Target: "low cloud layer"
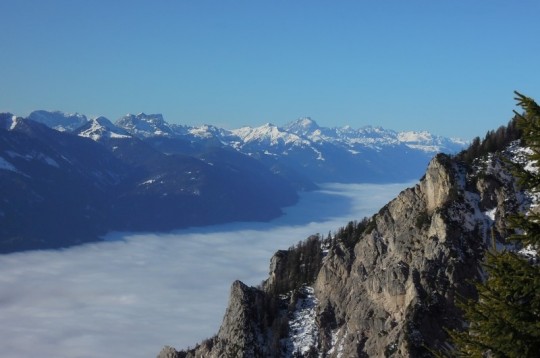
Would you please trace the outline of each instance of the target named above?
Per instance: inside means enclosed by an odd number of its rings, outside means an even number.
[[[349,221],[371,215],[409,184],[377,185],[325,185],[319,192],[305,194],[299,204],[286,210],[286,215],[269,223],[240,223],[182,231],[166,234],[110,234],[107,242],[86,245],[63,250],[37,251],[0,256],[0,343],[3,357],[155,357],[163,345],[185,348],[217,333],[226,307],[231,283],[237,279],[254,286],[267,277],[270,256],[278,249],[285,249],[314,233],[326,234],[343,226]]]

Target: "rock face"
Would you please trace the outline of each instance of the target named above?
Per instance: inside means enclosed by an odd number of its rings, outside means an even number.
[[[466,189],[459,186],[459,171],[449,163],[444,163],[446,158],[440,157],[431,163],[424,180],[416,187],[406,190],[381,210],[373,219],[372,229],[365,233],[355,246],[353,255],[345,257],[336,253],[329,256],[315,283],[316,292],[321,304],[320,311],[334,312],[335,327],[328,327],[325,334],[342,347],[341,352],[344,357],[361,356],[420,356],[425,352],[423,346],[437,346],[445,337],[441,325],[453,325],[445,319],[458,316],[453,305],[455,292],[467,295],[469,288],[463,285],[465,279],[475,276],[484,241],[473,232],[466,232],[460,224],[462,218],[449,215],[448,210],[452,208],[451,194]]]
[[[292,311],[262,303],[274,300],[278,302],[294,301],[294,292],[286,296],[279,296],[273,289],[280,280],[289,280],[290,276],[284,269],[287,256],[281,250],[272,258],[270,276],[261,289],[249,288],[238,282],[233,283],[230,302],[218,335],[212,340],[212,344],[204,344],[189,352],[176,352],[177,356],[200,357],[320,356],[327,357],[427,357],[433,355],[429,352],[447,345],[447,337],[444,328],[461,327],[460,313],[455,305],[456,295],[468,297],[475,296],[475,290],[467,281],[479,277],[482,273],[480,263],[493,238],[500,241],[507,236],[504,222],[507,215],[526,205],[526,197],[516,189],[514,180],[505,168],[502,161],[493,156],[475,168],[470,168],[445,155],[438,155],[430,163],[426,174],[416,186],[405,190],[361,226],[361,232],[347,241],[338,235],[327,243],[328,251],[321,259],[321,265],[314,281],[305,283],[313,285],[316,302],[316,327],[311,330],[318,335],[318,341],[292,354],[285,349],[292,334],[276,330],[276,324],[269,325],[263,318],[268,318],[268,310],[273,309],[274,322],[284,315],[290,317]],[[280,337],[278,345],[273,337]]]

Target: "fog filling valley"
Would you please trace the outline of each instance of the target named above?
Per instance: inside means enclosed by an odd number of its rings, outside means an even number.
[[[299,204],[285,209],[285,215],[268,223],[238,223],[179,231],[172,233],[146,234],[113,233],[105,237],[106,241],[60,250],[37,251],[0,255],[0,343],[3,357],[33,357],[37,355],[52,357],[155,357],[164,345],[185,348],[217,333],[227,305],[230,286],[234,280],[238,279],[249,285],[256,285],[267,278],[270,258],[277,249],[286,249],[313,234],[319,233],[324,236],[351,221],[371,216],[403,189],[416,183],[384,185],[364,184],[325,184],[320,191],[302,194]]]

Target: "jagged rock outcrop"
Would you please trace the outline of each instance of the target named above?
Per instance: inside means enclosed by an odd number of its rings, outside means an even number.
[[[492,155],[479,166],[469,167],[446,155],[438,155],[431,161],[425,175],[416,186],[405,190],[370,219],[358,227],[362,230],[354,239],[342,240],[338,236],[326,243],[329,247],[314,281],[308,283],[314,287],[316,326],[313,330],[318,336],[318,341],[295,352],[286,349],[292,339],[287,330],[276,331],[276,324],[268,325],[268,317],[290,323],[291,308],[267,303],[295,301],[295,293],[280,297],[275,289],[281,280],[290,280],[290,274],[286,269],[288,256],[281,250],[272,258],[270,276],[262,288],[248,288],[238,282],[233,283],[230,303],[218,335],[210,345],[202,345],[189,352],[176,352],[192,357],[266,357],[277,356],[370,357],[430,357],[432,352],[448,343],[444,328],[461,327],[460,311],[455,306],[456,296],[472,297],[476,294],[469,280],[482,276],[481,261],[492,240],[502,241],[507,236],[505,222],[508,214],[514,212],[527,202],[525,195],[518,190],[503,161]],[[275,336],[280,337],[277,348]]]
[[[201,351],[207,351],[205,355],[209,357],[232,356],[238,356],[242,354],[246,356],[264,356],[268,354],[264,342],[261,338],[261,324],[265,309],[265,296],[263,292],[255,288],[249,287],[239,281],[235,281],[232,286],[228,307],[224,317],[223,323],[211,348],[202,346]],[[213,352],[220,352],[220,355],[210,354]]]
[[[442,156],[431,163],[424,179],[420,184],[403,192],[373,217],[370,228],[355,246],[353,254],[347,258],[335,253],[329,256],[315,283],[316,292],[321,304],[321,311],[335,311],[336,327],[326,332],[340,346],[343,356],[387,356],[395,353],[399,356],[420,356],[425,344],[432,345],[445,338],[442,327],[446,319],[457,316],[453,303],[456,291],[466,294],[469,288],[463,285],[464,279],[474,277],[482,253],[483,241],[473,232],[467,232],[460,227],[461,217],[447,214],[452,204],[450,195],[465,189],[459,186],[459,171]]]

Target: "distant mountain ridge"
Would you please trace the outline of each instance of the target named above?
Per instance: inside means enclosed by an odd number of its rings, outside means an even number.
[[[324,142],[337,143],[350,146],[361,145],[379,149],[385,146],[404,144],[413,149],[418,149],[435,154],[441,152],[451,153],[461,150],[469,143],[465,140],[434,135],[426,131],[410,131],[398,132],[380,127],[366,126],[356,129],[349,126],[328,128],[319,126],[314,120],[309,117],[300,118],[281,127],[268,123],[255,127],[248,126],[230,130],[220,128],[210,125],[205,125],[197,127],[167,123],[161,114],[150,114],[140,113],[136,115],[128,114],[115,121],[115,126],[123,129],[136,137],[145,138],[160,136],[171,137],[218,138],[225,144],[232,146],[238,146],[239,141],[243,144],[251,142],[265,142],[272,145],[285,144],[305,145],[309,142],[316,143]],[[31,113],[27,118],[61,131],[73,131],[91,120],[79,113],[67,114],[58,111],[52,112],[39,110]]]
[[[36,122],[44,124],[56,130],[69,132],[74,130],[78,128],[88,122],[88,118],[84,115],[77,113],[71,114],[67,114],[63,112],[57,111],[52,112],[43,110],[38,110],[32,112],[27,118]]]
[[[243,127],[231,130],[222,129],[209,125],[197,127],[184,126],[165,122],[161,114],[152,114],[148,115],[141,113],[137,115],[129,114],[119,119],[115,124],[136,136],[143,138],[158,136],[188,136],[203,138],[217,138],[227,145],[235,147],[242,146],[252,142],[258,142],[273,145],[286,144],[300,146],[315,143],[327,142],[352,147],[360,145],[380,149],[385,146],[404,144],[413,149],[418,149],[435,154],[439,152],[455,152],[460,150],[469,143],[463,140],[437,136],[425,131],[418,132],[414,131],[398,132],[380,127],[365,126],[355,130],[349,126],[329,128],[319,126],[315,121],[308,117],[300,118],[282,127],[267,123],[257,127]]]
[[[191,149],[211,146],[222,147],[229,147],[258,160],[275,171],[301,173],[313,182],[394,182],[415,179],[421,176],[430,159],[438,152],[455,153],[463,149],[468,145],[467,141],[437,136],[425,131],[420,132],[412,131],[399,132],[371,126],[355,129],[349,126],[329,128],[320,126],[309,117],[300,118],[282,127],[267,123],[257,127],[246,127],[230,130],[207,125],[197,127],[167,123],[161,114],[150,114],[140,113],[136,115],[128,114],[116,121],[114,127],[107,125],[107,130],[114,134],[125,133],[152,144],[155,148],[166,153],[187,153]],[[59,112],[51,112],[48,120],[45,111],[37,111],[28,116],[57,129],[74,131],[75,123],[91,121],[84,116],[78,115],[65,115],[63,125],[59,128]],[[95,133],[78,131],[80,136],[99,135]]]

